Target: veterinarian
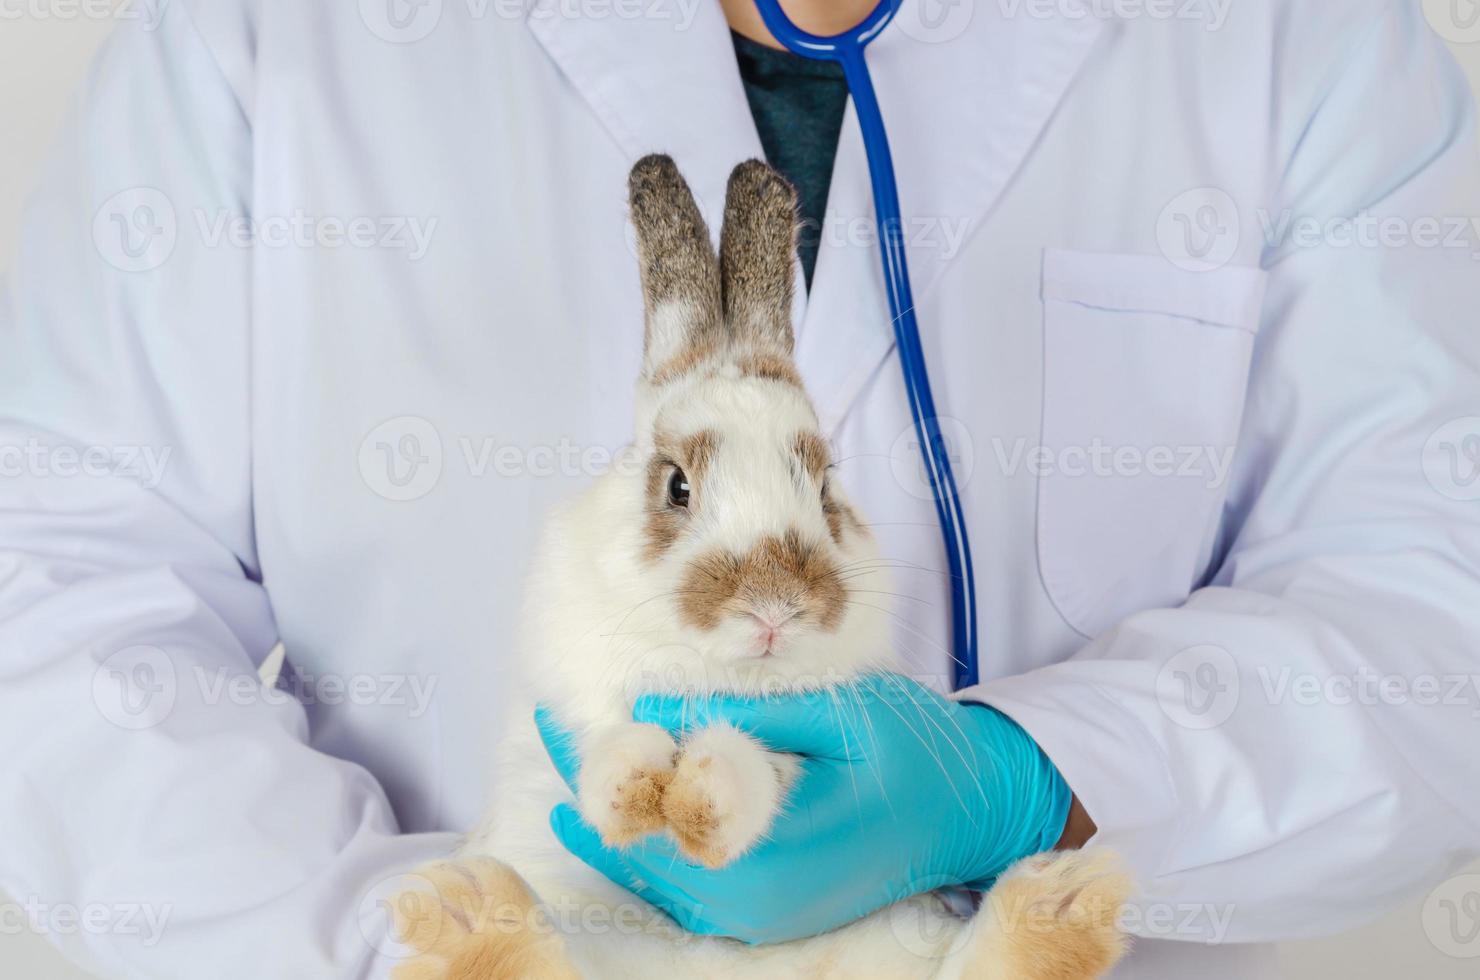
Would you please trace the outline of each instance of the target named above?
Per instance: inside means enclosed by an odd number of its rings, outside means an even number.
[[[933,508],[894,358],[859,131],[836,73],[776,50],[746,0],[510,4],[178,0],[122,25],[97,61],[28,213],[0,318],[0,819],[0,886],[52,906],[145,908],[162,929],[126,929],[122,915],[62,939],[103,976],[385,977],[396,963],[383,903],[413,867],[449,852],[498,788],[487,765],[533,531],[550,506],[624,459],[643,308],[622,200],[631,162],[656,149],[673,154],[714,222],[734,163],[765,155],[802,190],[797,361],[841,461],[837,471],[896,567],[895,638],[924,690],[950,687],[948,592]],[[939,4],[909,2],[869,56],[893,144],[924,343],[973,540],[982,654],[980,684],[937,706],[996,757],[990,806],[962,814],[950,779],[903,736],[863,762],[902,795],[894,821],[836,829],[826,853],[794,831],[756,860],[703,879],[651,847],[609,854],[564,813],[554,824],[571,849],[698,929],[762,942],[859,914],[857,868],[875,899],[985,877],[1040,846],[1104,846],[1121,854],[1142,888],[1125,925],[1141,938],[1121,975],[1152,980],[1274,976],[1274,942],[1352,929],[1433,886],[1477,853],[1480,783],[1474,751],[1480,667],[1480,242],[1475,119],[1465,83],[1413,0],[1254,0],[1241,4]],[[865,782],[809,725],[805,701],[709,706]],[[787,7],[805,28],[838,31],[872,4],[796,0]],[[255,679],[279,641],[289,654],[276,690]],[[850,805],[801,783],[804,813]]]

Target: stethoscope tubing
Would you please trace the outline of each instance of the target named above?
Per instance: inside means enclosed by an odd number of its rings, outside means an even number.
[[[850,30],[834,36],[818,36],[797,28],[781,9],[778,0],[755,0],[769,31],[793,53],[817,60],[832,60],[841,64],[860,126],[870,173],[886,288],[902,374],[940,525],[951,578],[953,685],[955,691],[979,683],[975,583],[967,527],[949,454],[939,422],[918,327],[907,262],[902,215],[889,140],[865,56],[866,45],[876,38],[898,11],[901,0],[882,0],[864,20]]]

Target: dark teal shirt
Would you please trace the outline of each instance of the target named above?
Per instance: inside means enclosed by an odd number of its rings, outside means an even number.
[[[799,235],[798,249],[808,289],[812,281],[841,126],[849,95],[841,67],[833,62],[818,61],[767,47],[738,35],[733,35],[740,73],[767,161],[796,185],[799,194],[802,225]]]

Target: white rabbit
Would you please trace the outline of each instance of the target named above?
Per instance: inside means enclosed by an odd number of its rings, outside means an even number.
[[[578,810],[611,846],[667,831],[688,858],[718,868],[764,837],[793,777],[795,763],[729,727],[702,728],[680,745],[662,728],[631,722],[632,701],[644,691],[771,691],[836,685],[867,671],[895,668],[886,613],[873,599],[888,589],[871,537],[829,477],[830,453],[793,363],[791,313],[796,200],[792,186],[762,162],[742,163],[730,178],[718,258],[685,181],[669,158],[652,155],[635,165],[629,187],[646,303],[645,363],[638,387],[634,470],[613,469],[551,518],[534,568],[524,640],[525,675],[501,751],[500,794],[488,819],[453,861],[421,871],[427,888],[401,896],[401,935],[418,954],[397,968],[397,980],[545,980],[917,978],[1076,980],[1103,974],[1124,951],[1114,920],[1128,884],[1101,856],[1071,854],[1030,858],[1005,875],[974,919],[958,919],[935,897],[921,896],[821,937],[766,947],[695,937],[564,851],[547,823],[551,807],[572,798],[539,743],[532,708],[543,701],[575,736],[580,754]]]

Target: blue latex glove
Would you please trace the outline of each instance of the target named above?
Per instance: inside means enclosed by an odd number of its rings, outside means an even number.
[[[983,888],[1018,859],[1053,848],[1064,829],[1073,795],[1054,766],[1018,724],[990,707],[947,700],[906,678],[879,673],[842,690],[759,700],[719,696],[698,700],[647,695],[636,704],[634,719],[664,726],[676,734],[720,719],[754,735],[772,750],[802,756],[801,773],[765,842],[717,872],[687,863],[665,836],[653,836],[626,850],[608,849],[572,806],[560,805],[551,814],[552,828],[566,848],[590,866],[662,910],[691,932],[734,937],[752,943],[771,943],[820,934],[913,895],[959,884]],[[536,719],[553,762],[572,789],[579,766],[568,737],[542,710]]]

